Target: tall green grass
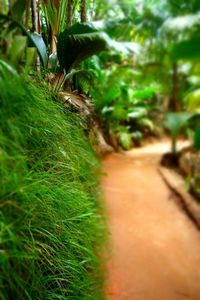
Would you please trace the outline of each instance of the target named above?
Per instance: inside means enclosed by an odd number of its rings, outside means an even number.
[[[81,119],[76,115],[70,112],[64,112],[62,107],[54,101],[53,97],[44,87],[40,87],[18,76],[14,76],[7,72],[2,72],[0,79],[0,299],[4,300],[43,299],[70,299],[95,300],[102,299],[101,292],[101,274],[98,253],[102,241],[103,225],[98,198],[97,184],[98,162],[80,128]]]

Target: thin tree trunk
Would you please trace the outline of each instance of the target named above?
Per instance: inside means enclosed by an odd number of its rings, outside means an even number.
[[[72,24],[72,20],[73,10],[73,0],[68,0],[67,13],[67,25],[69,28]]]
[[[31,0],[27,0],[26,4],[25,19],[25,28],[28,28],[30,14]]]
[[[81,0],[81,23],[87,22],[87,13],[86,4],[86,0]]]
[[[40,18],[40,2],[42,1],[38,0],[37,5],[37,32],[40,33],[41,33],[41,29]]]
[[[32,18],[32,32],[37,32],[38,34],[38,11],[39,7],[37,7],[37,1],[35,0],[31,0],[31,10],[32,16],[31,14]],[[39,73],[40,70],[40,61],[39,56],[37,56],[36,61],[36,68]]]
[[[38,24],[37,11],[37,7],[36,0],[31,0],[31,4],[32,18],[32,31],[34,32],[38,32]]]
[[[175,61],[172,66],[172,88],[171,95],[169,103],[169,110],[175,112],[180,110],[179,95],[179,78],[178,69],[178,65]]]
[[[10,0],[8,2],[8,10],[9,8],[8,15],[11,16],[12,16],[12,5],[13,3],[12,2],[14,1]]]
[[[52,30],[51,26],[50,29],[50,33],[49,31],[50,37],[50,54],[54,53],[55,52],[57,47],[56,46],[56,37],[53,31]]]

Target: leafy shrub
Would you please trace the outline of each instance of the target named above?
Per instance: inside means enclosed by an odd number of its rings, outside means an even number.
[[[64,112],[62,107],[53,100],[52,95],[43,87],[37,87],[31,82],[3,71],[0,78],[0,200],[1,214],[0,239],[1,243],[0,270],[0,296],[1,300],[37,299],[101,299],[100,290],[101,283],[100,276],[100,267],[97,255],[101,241],[103,228],[99,204],[97,198],[97,182],[98,162],[90,147],[84,138],[80,128],[81,119],[72,113]]]

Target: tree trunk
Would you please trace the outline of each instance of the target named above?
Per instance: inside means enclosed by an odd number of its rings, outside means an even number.
[[[179,78],[178,69],[178,65],[175,61],[172,66],[172,88],[171,95],[169,103],[169,107],[168,107],[170,111],[172,111],[176,112],[180,110],[179,93]]]
[[[40,18],[40,2],[42,1],[38,0],[37,5],[37,32],[40,33],[41,33],[41,29]]]
[[[32,15],[31,13],[32,19],[32,32],[37,32],[37,34],[39,29],[38,27],[39,21],[39,17],[38,19],[39,15],[38,13],[39,5],[39,1],[35,0],[31,0],[31,11]],[[37,56],[36,63],[36,68],[39,73],[40,70],[40,61],[39,56]]]
[[[25,19],[25,24],[24,22],[25,25],[26,30],[28,27],[30,14],[31,0],[27,0],[26,3]]]
[[[34,32],[38,32],[38,20],[37,9],[37,5],[36,0],[31,0],[31,4],[32,18],[32,31]]]
[[[81,23],[87,22],[87,13],[86,4],[86,0],[81,0]]]
[[[8,2],[8,10],[9,8],[8,15],[11,16],[12,16],[12,5],[13,3],[12,2],[14,1],[10,0]]]
[[[67,25],[69,28],[72,24],[72,20],[73,10],[73,0],[68,0],[67,13]]]

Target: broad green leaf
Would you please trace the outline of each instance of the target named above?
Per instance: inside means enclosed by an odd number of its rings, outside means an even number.
[[[132,134],[128,132],[119,132],[118,135],[120,145],[126,150],[130,149],[133,145],[132,136]]]
[[[131,119],[138,119],[143,117],[146,116],[147,112],[148,111],[144,108],[146,107],[134,107],[136,108],[132,108],[131,111],[128,112],[128,118]]]
[[[184,100],[189,111],[194,112],[200,110],[200,89],[195,89],[197,90],[192,91],[186,95],[186,98],[185,96]]]
[[[154,130],[154,125],[153,121],[147,118],[142,118],[138,120],[138,125],[139,125],[141,126],[149,129],[149,131],[153,132]]]
[[[171,135],[172,141],[172,152],[175,156],[177,152],[176,145],[177,137],[183,127],[187,125],[189,120],[192,116],[192,114],[191,113],[183,112],[176,113],[170,112],[172,113],[167,113],[165,118],[164,123],[165,128],[169,130]]]
[[[165,119],[164,124],[165,128],[169,130],[171,132],[172,136],[177,136],[180,131],[187,123],[192,116],[192,114],[187,112],[183,112],[177,113],[169,112],[171,113],[167,113]]]
[[[97,53],[106,49],[107,45],[106,41],[105,34],[101,32],[97,32],[94,28],[86,24],[76,24],[71,27],[63,32],[58,36],[58,40],[57,49],[58,58],[61,68],[67,72],[71,69],[76,65],[87,58]]]
[[[31,40],[36,48],[40,57],[43,67],[46,68],[48,63],[47,47],[46,46],[42,37],[42,36],[37,33],[33,32],[29,32],[28,35],[29,35]]]
[[[197,38],[186,41],[181,42],[174,45],[171,55],[173,60],[178,60],[180,59],[185,60],[200,61],[200,37],[198,38]]]

